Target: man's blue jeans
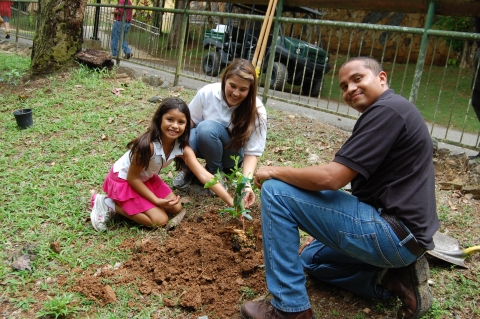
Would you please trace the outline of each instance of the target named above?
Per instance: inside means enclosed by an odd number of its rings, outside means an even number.
[[[418,258],[403,245],[411,236],[401,241],[375,208],[360,201],[354,196],[344,191],[309,191],[298,188],[277,180],[272,179],[263,182],[261,194],[261,207],[263,243],[267,287],[273,296],[272,305],[277,309],[287,312],[301,312],[311,307],[306,291],[304,269],[309,274],[325,282],[330,283],[363,296],[375,298],[388,298],[393,295],[377,283],[387,268],[404,267],[414,262]],[[300,240],[298,228],[317,239],[299,255],[298,251]]]
[[[206,165],[206,169],[214,175],[217,171],[218,168],[221,172],[224,168],[229,168],[234,167],[235,163],[231,158],[231,156],[240,156],[239,164],[243,159],[243,149],[236,151],[231,148],[225,148],[230,142],[230,137],[226,127],[217,122],[209,120],[206,120],[199,123],[196,127],[191,129],[189,141],[190,146],[193,150],[198,158],[205,159]]]
[[[113,24],[111,38],[111,44],[112,56],[115,57],[117,56],[118,47],[120,38],[120,33],[122,25],[122,21],[117,21],[115,20]],[[126,40],[126,37],[130,28],[131,24],[126,22],[124,24],[124,32],[122,46],[123,52],[126,54],[131,53],[131,51]]]

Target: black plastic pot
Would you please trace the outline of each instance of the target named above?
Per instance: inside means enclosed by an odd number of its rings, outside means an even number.
[[[18,109],[20,110],[15,110],[13,113],[15,117],[17,124],[21,129],[25,129],[32,126],[33,124],[32,109]]]

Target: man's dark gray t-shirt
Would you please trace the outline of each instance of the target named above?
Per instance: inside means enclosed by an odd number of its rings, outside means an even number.
[[[432,141],[425,123],[420,113],[414,105],[389,88],[360,116],[355,125],[351,136],[336,154],[334,161],[342,164],[360,173],[351,181],[352,193],[361,201],[371,205],[377,209],[382,208],[384,212],[396,215],[415,236],[420,245],[428,249],[434,249],[432,236],[440,226],[436,212],[435,187],[435,177],[432,157],[433,151]]]

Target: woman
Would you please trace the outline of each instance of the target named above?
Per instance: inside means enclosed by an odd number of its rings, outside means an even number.
[[[242,171],[244,176],[252,178],[258,161],[258,157],[262,155],[266,144],[267,116],[265,107],[257,96],[257,79],[254,66],[247,59],[236,59],[228,66],[223,74],[221,83],[208,84],[199,90],[189,105],[192,122],[192,128],[189,142],[197,157],[205,159],[207,170],[214,175],[219,170],[227,173],[235,164],[231,156],[240,157],[239,163],[243,163]],[[187,187],[192,181],[193,175],[188,168],[184,167],[173,181],[173,186],[180,189]],[[251,187],[247,187],[244,202],[247,207],[254,203],[255,197]]]

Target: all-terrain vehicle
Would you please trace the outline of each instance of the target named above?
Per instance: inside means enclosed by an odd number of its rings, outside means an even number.
[[[313,44],[308,43],[297,38],[284,35],[281,28],[279,35],[275,41],[276,45],[273,69],[270,81],[270,88],[276,90],[282,90],[285,84],[300,85],[302,94],[318,97],[321,90],[323,75],[330,70],[328,53],[316,43],[321,43],[320,39]],[[226,25],[220,24],[214,29],[205,31],[203,43],[203,48],[210,50],[202,59],[202,68],[206,75],[216,76],[236,58],[243,58],[252,61],[258,41],[262,22],[256,21],[241,21],[229,18]],[[257,5],[229,4],[228,8],[231,13],[235,7],[247,10],[252,14],[265,15],[266,6]],[[316,18],[323,15],[319,12],[305,7],[285,7],[283,12],[301,12],[311,18]],[[262,73],[265,73],[272,43],[272,33],[268,37],[266,51],[262,65]]]

